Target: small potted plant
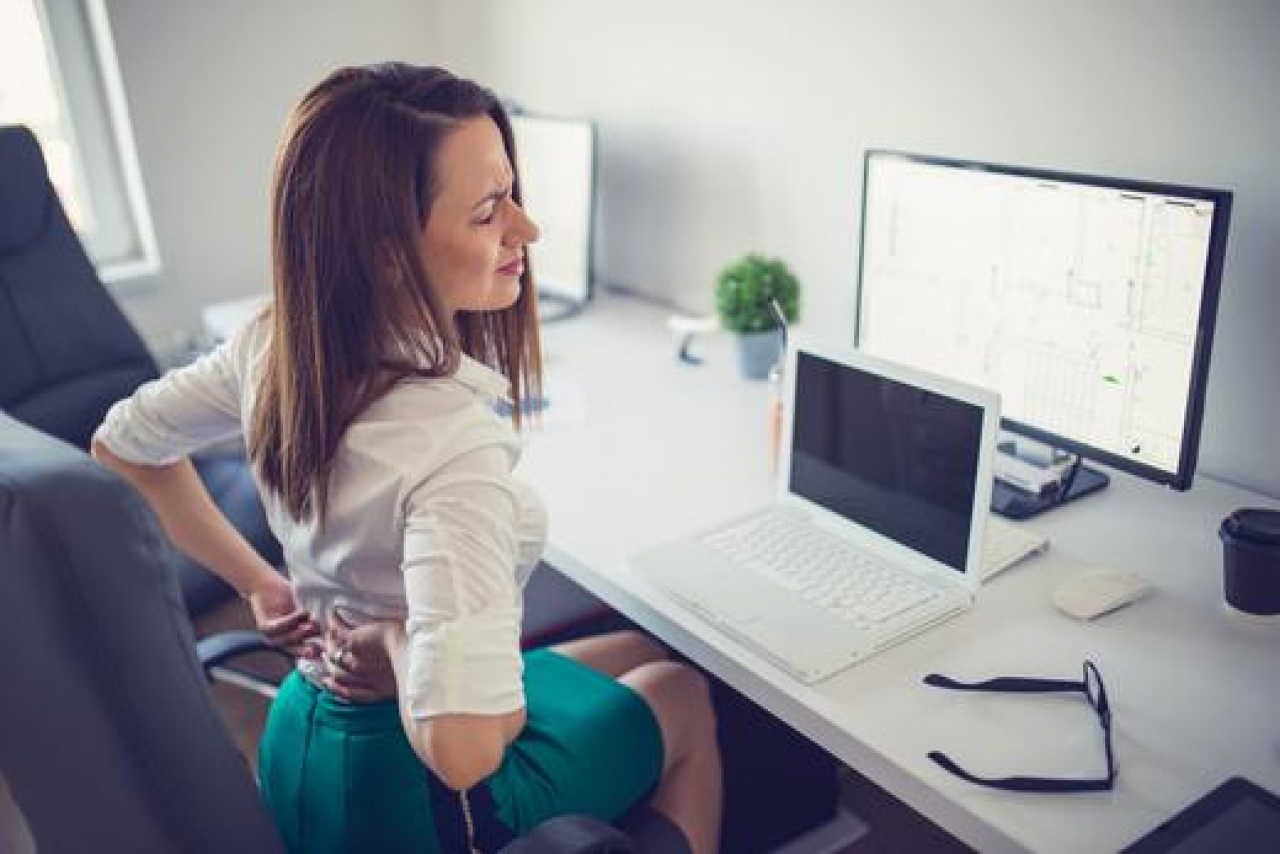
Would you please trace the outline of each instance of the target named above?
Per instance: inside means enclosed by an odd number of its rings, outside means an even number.
[[[771,302],[776,301],[789,325],[799,317],[800,295],[799,282],[781,260],[751,253],[732,263],[719,274],[716,284],[716,309],[722,328],[737,334],[741,370],[748,379],[765,379],[781,356],[783,339],[781,326]]]

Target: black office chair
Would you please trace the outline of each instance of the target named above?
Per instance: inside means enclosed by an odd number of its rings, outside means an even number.
[[[276,831],[257,794],[252,777],[214,710],[171,565],[174,555],[153,514],[130,485],[80,451],[0,413],[0,651],[4,652],[3,688],[0,692],[0,766],[41,854],[89,851],[169,852],[203,851],[251,854],[283,850]],[[688,852],[681,834],[654,812],[642,807],[625,821],[626,833],[581,815],[552,820],[508,846],[508,854],[584,854],[588,852]]]
[[[38,141],[25,126],[0,126],[0,299],[0,410],[84,450],[109,407],[158,374],[157,366],[146,346],[104,287],[69,222],[50,181]],[[197,457],[194,465],[217,505],[265,558],[278,566],[282,552],[269,529],[251,476],[242,453]],[[200,615],[234,595],[221,580],[185,556],[175,562],[183,596],[192,617]]]

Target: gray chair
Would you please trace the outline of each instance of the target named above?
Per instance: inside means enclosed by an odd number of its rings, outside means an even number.
[[[283,848],[248,769],[214,709],[172,567],[173,552],[145,501],[125,482],[71,446],[0,414],[0,649],[5,653],[4,684],[0,694],[0,766],[41,854],[90,851],[275,853]],[[636,851],[688,852],[677,830],[644,807],[628,819],[626,834],[581,815],[552,820],[508,846],[508,854],[575,854]]]
[[[95,850],[145,852],[210,851],[264,852],[283,851],[247,767],[214,711],[171,563],[172,551],[142,499],[128,485],[74,448],[0,414],[0,649],[7,650],[6,683],[0,694],[0,764],[41,854]]]

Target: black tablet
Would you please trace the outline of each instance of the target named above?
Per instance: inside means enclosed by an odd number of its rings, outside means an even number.
[[[1227,852],[1234,854],[1272,853],[1280,850],[1280,797],[1243,778],[1235,776],[1190,805],[1123,850],[1122,854],[1220,854]]]

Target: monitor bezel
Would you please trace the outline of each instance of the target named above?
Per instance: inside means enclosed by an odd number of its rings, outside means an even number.
[[[1181,843],[1192,840],[1199,832],[1209,828],[1232,809],[1247,801],[1252,800],[1273,814],[1280,814],[1280,797],[1249,779],[1239,776],[1233,776],[1200,797],[1121,850],[1119,854],[1157,854],[1174,850]]]
[[[577,313],[590,304],[597,291],[597,260],[599,201],[599,135],[596,122],[589,118],[549,114],[522,108],[510,102],[505,102],[504,107],[511,124],[517,159],[520,155],[518,140],[514,140],[515,132],[513,119],[525,119],[545,122],[577,125],[587,128],[590,144],[590,158],[589,171],[590,191],[588,203],[588,214],[586,286],[581,297],[555,288],[544,290],[537,278],[538,268],[534,264],[535,285],[541,308],[552,308],[550,312],[540,311],[542,321],[549,322]],[[524,189],[522,179],[521,184],[522,197]]]
[[[878,148],[866,149],[863,159],[858,252],[858,287],[854,335],[855,346],[861,346],[865,296],[865,248],[868,181],[874,158],[891,158],[907,162],[1153,194],[1174,196],[1212,202],[1214,206],[1204,284],[1197,321],[1196,338],[1177,470],[1171,472],[1024,422],[1002,417],[1003,428],[1109,466],[1182,491],[1191,487],[1197,465],[1208,377],[1226,252],[1227,238],[1233,195],[1231,191],[1135,179],[1121,178],[1018,165],[1003,164]]]

